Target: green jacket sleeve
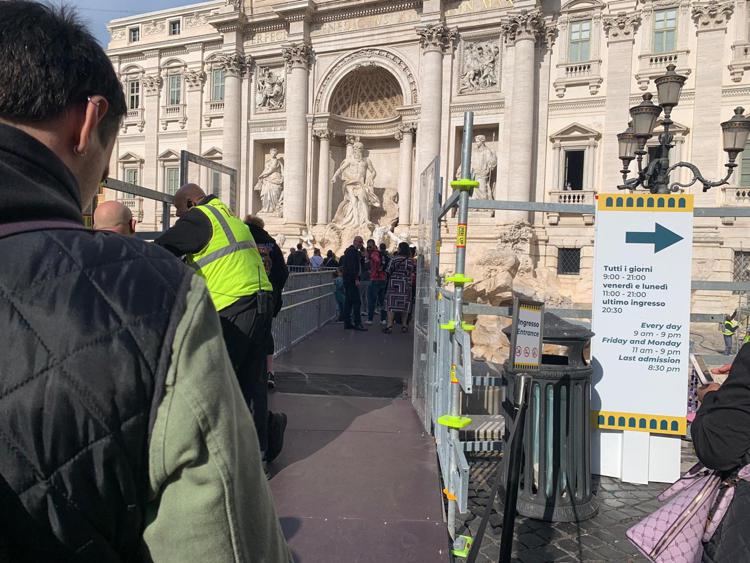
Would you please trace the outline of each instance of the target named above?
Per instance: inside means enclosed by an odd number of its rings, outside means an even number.
[[[144,539],[154,561],[183,563],[187,561],[288,563],[291,557],[280,527],[265,475],[262,469],[258,442],[252,418],[242,396],[226,351],[218,317],[201,278],[195,275],[187,299],[186,313],[178,325],[173,344],[171,364],[167,375],[164,398],[158,409],[149,445],[149,476],[152,499],[148,510]]]

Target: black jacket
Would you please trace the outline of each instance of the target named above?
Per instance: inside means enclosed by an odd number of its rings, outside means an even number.
[[[257,246],[263,260],[268,278],[273,287],[274,299],[275,306],[274,313],[276,317],[282,306],[282,296],[283,289],[289,276],[289,271],[284,260],[283,253],[273,237],[266,231],[262,228],[252,224],[248,224],[248,226]]]
[[[343,281],[350,283],[359,279],[360,272],[362,267],[362,257],[359,250],[354,247],[354,245],[350,245],[346,250],[340,264],[343,270]]]
[[[179,257],[200,252],[210,241],[213,233],[211,223],[205,213],[194,207],[183,216],[169,229],[160,236],[154,242]],[[215,199],[215,195],[208,195],[200,205]]]
[[[703,464],[713,469],[729,472],[750,462],[750,375],[750,343],[741,347],[732,365],[729,375],[719,390],[707,394],[691,426],[691,433],[696,453]],[[750,483],[741,480],[735,489],[735,496],[725,516],[713,537],[705,547],[703,561],[716,563],[750,561],[750,537],[747,532],[750,521]]]
[[[161,399],[176,326],[183,313],[191,272],[165,250],[130,237],[79,230],[55,230],[21,233],[0,239],[0,334],[4,335],[0,360],[0,561],[137,561],[147,559],[142,542],[146,505],[149,500],[148,447],[150,428]],[[76,180],[57,156],[36,140],[17,129],[0,125],[0,222],[63,219],[82,222]]]

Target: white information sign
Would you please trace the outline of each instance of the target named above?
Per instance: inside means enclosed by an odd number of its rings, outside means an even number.
[[[677,436],[685,435],[686,429],[692,259],[693,195],[599,194],[597,206],[593,308],[592,314],[594,381],[591,402],[593,426],[603,431],[611,430]],[[640,474],[644,471],[633,471],[633,462],[648,469],[649,443],[642,440],[613,438],[605,431],[598,436],[601,467],[612,467],[613,444],[620,449],[622,474]],[[644,454],[645,459],[638,461],[629,458],[624,446],[629,443],[641,445],[630,456]],[[676,467],[679,472],[679,448]],[[615,469],[602,474],[619,473]]]
[[[521,371],[538,370],[541,363],[542,353],[543,323],[544,308],[542,303],[520,300],[516,298],[514,304],[513,329],[511,335],[511,364],[515,370]]]

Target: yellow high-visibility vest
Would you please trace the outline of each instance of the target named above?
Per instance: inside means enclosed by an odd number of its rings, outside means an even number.
[[[735,320],[727,320],[724,321],[722,334],[726,336],[733,336],[740,324]]]
[[[195,207],[205,214],[211,223],[212,235],[208,243],[201,251],[188,256],[188,260],[197,270],[199,275],[205,278],[210,295],[217,311],[224,309],[243,297],[252,295],[260,291],[272,291],[272,285],[268,279],[262,259],[248,227],[238,218],[233,215],[228,207],[218,199],[212,199],[206,203]]]

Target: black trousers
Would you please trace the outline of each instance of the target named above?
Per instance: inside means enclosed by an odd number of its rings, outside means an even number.
[[[266,360],[268,340],[270,336],[273,310],[271,306],[266,305],[263,312],[258,311],[256,295],[242,298],[232,305],[219,312],[225,342],[229,356],[238,379],[239,385],[244,398],[252,413],[261,451],[265,452],[268,446],[268,393],[266,377]]]
[[[359,290],[354,280],[344,280],[345,299],[344,308],[344,324],[345,328],[349,328],[353,326],[361,326],[361,302]]]

